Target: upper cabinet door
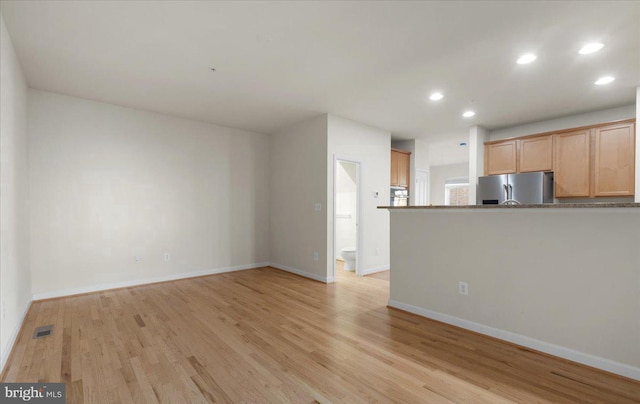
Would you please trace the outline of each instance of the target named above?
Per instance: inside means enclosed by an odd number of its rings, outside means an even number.
[[[507,141],[489,144],[485,146],[485,175],[490,175],[516,173],[517,171],[517,140],[510,140]]]
[[[554,177],[555,185],[555,198],[568,197],[590,197],[590,129],[586,129],[555,135],[554,155],[555,159],[554,165],[555,169]]]
[[[393,149],[391,152],[391,186],[409,187],[410,171],[410,152],[407,152]]]
[[[550,134],[545,136],[536,137],[519,140],[519,145],[518,172],[523,173],[527,172],[548,171],[553,171],[553,138]]]
[[[601,127],[594,130],[594,144],[595,148],[594,159],[594,177],[593,196],[634,196],[635,166],[635,126],[632,122]]]
[[[410,155],[403,153],[398,153],[398,186],[407,187],[409,186],[410,168]]]
[[[392,150],[391,153],[391,186],[398,186],[399,177],[398,166],[398,156],[401,154],[397,152]]]

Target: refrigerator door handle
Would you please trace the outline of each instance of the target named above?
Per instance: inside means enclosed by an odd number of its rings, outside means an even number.
[[[508,186],[507,184],[503,184],[504,191],[505,195],[505,200],[509,200],[510,199],[509,194]]]
[[[520,202],[514,199],[513,198],[513,186],[510,184],[503,184],[506,196],[506,197],[505,201],[501,204],[506,205],[520,205]]]
[[[508,184],[508,197],[503,204],[508,205],[520,205],[520,202],[514,199],[513,198],[513,186],[512,184]]]

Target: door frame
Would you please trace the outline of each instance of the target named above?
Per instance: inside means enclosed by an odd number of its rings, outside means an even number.
[[[342,161],[356,165],[356,253],[356,265],[355,272],[357,276],[362,276],[362,243],[361,239],[362,229],[362,191],[361,186],[362,182],[361,173],[361,169],[362,161],[352,156],[334,154],[333,165],[333,208],[332,217],[333,229],[332,252],[332,266],[333,270],[331,275],[334,280],[336,279],[336,261],[337,257],[336,246],[336,217],[337,213],[336,209],[337,199],[337,165]]]

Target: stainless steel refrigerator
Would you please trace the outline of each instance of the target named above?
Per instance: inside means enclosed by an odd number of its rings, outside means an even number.
[[[532,173],[510,174],[479,177],[477,204],[534,204],[553,203],[553,172],[533,172]]]

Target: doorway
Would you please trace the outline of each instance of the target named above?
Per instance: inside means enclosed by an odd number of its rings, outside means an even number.
[[[333,239],[333,278],[335,279],[344,274],[336,271],[352,272],[361,277],[361,253],[360,230],[361,207],[360,202],[360,161],[335,157],[334,174]]]

